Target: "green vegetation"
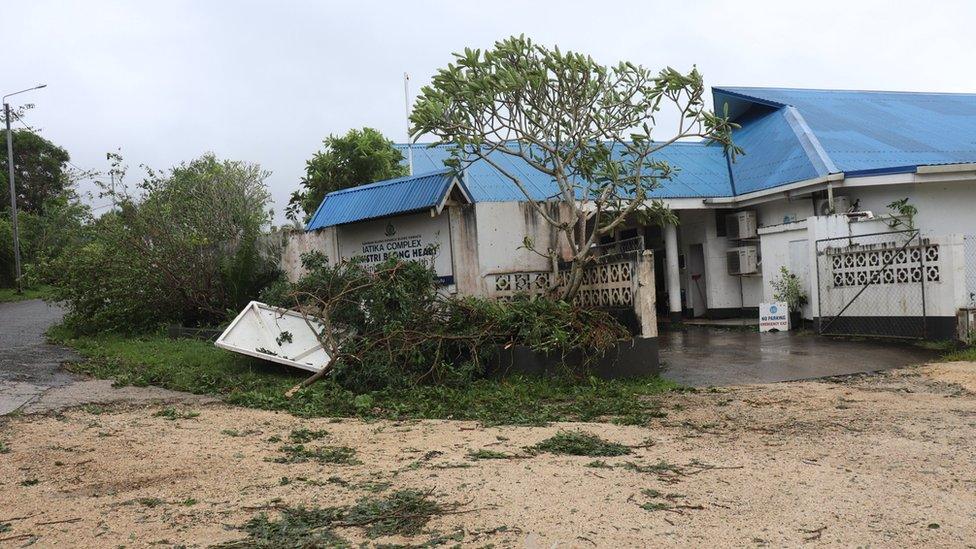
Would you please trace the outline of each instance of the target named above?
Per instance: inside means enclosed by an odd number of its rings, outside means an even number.
[[[324,140],[324,150],[316,152],[307,162],[305,176],[301,182],[301,189],[293,192],[286,210],[286,215],[291,219],[310,216],[318,207],[328,192],[408,175],[408,168],[401,163],[403,159],[401,152],[377,130],[366,127],[361,130],[353,129],[342,136],[331,135]]]
[[[349,547],[353,546],[336,532],[336,528],[359,527],[368,538],[394,535],[407,536],[417,536],[434,516],[457,509],[458,505],[444,505],[432,499],[430,493],[413,490],[400,490],[382,498],[362,498],[354,505],[323,508],[287,507],[281,509],[279,518],[273,520],[263,513],[247,522],[241,529],[247,534],[246,538],[222,544],[215,547],[230,548],[330,547]],[[445,542],[442,536],[433,534],[439,545]]]
[[[5,454],[10,452],[10,448],[9,444],[5,441],[0,440],[0,454]]]
[[[579,431],[561,431],[552,437],[525,449],[529,451],[579,456],[619,456],[631,453],[631,449],[625,445],[604,440],[596,435]]]
[[[132,333],[150,331],[170,322],[193,326],[224,322],[229,310],[236,311],[259,293],[262,287],[277,277],[277,248],[261,234],[270,222],[270,196],[264,182],[268,174],[255,164],[218,159],[210,153],[177,166],[164,173],[150,172],[149,177],[139,184],[140,196],[116,195],[118,209],[84,226],[80,236],[47,266],[45,280],[56,288],[54,298],[64,302],[67,309],[66,322],[77,330],[91,333],[109,331]],[[115,169],[121,179],[124,169]]]
[[[423,87],[410,115],[412,139],[431,136],[439,143],[451,147],[451,158],[444,163],[460,170],[480,160],[497,167],[503,185],[506,181],[514,192],[524,194],[528,204],[560,237],[560,244],[571,250],[571,269],[565,284],[559,286],[560,297],[570,302],[577,293],[596,244],[627,220],[636,216],[662,224],[676,221],[676,215],[652,195],[654,190],[676,170],[658,152],[683,138],[696,137],[722,144],[732,160],[740,149],[732,144],[732,130],[738,126],[726,117],[707,110],[703,77],[696,67],[686,74],[670,67],[655,73],[630,61],[604,66],[587,54],[539,45],[524,36],[512,36],[484,49],[464,48]],[[524,158],[534,168],[548,176],[558,191],[544,202],[531,195],[519,171],[500,168],[499,157]],[[674,133],[656,125],[662,107],[682,113]],[[555,247],[547,243],[535,249],[530,238],[525,238],[525,247],[556,260]],[[547,208],[556,203],[567,214],[553,216]]]
[[[964,348],[955,350],[947,353],[942,358],[947,361],[967,361],[976,362],[976,346],[969,346]]]
[[[467,297],[445,296],[431,267],[419,262],[403,262],[392,259],[369,268],[355,261],[330,264],[322,254],[312,253],[302,256],[306,274],[294,284],[280,281],[262,293],[262,302],[298,308],[305,314],[320,319],[332,329],[319,338],[332,358],[329,377],[350,390],[362,391],[416,384],[460,386],[480,377],[498,345],[524,345],[535,351],[562,357],[572,354],[582,355],[582,360],[565,361],[564,370],[568,375],[583,376],[589,364],[631,334],[605,311],[586,308],[548,298],[523,298],[505,302]],[[348,334],[342,338],[333,338],[332,333]]]
[[[400,419],[444,418],[481,421],[486,424],[542,424],[553,421],[612,421],[620,418],[648,420],[663,414],[653,397],[674,389],[674,383],[658,378],[607,381],[593,378],[581,380],[527,378],[479,379],[461,386],[407,386],[357,393],[343,388],[328,378],[299,392],[290,399],[284,397],[285,392],[305,376],[291,369],[223,351],[206,342],[194,340],[174,340],[158,335],[129,338],[118,335],[74,336],[61,326],[48,332],[52,339],[76,349],[86,360],[69,366],[70,370],[105,379],[114,379],[118,385],[154,385],[174,390],[217,396],[232,404],[255,408],[286,411],[302,417],[350,417]]]
[[[481,460],[504,459],[511,459],[516,456],[507,453],[489,449],[481,449],[469,452],[468,457],[473,460]]]
[[[344,446],[326,446],[315,448],[309,448],[302,444],[281,446],[280,451],[283,455],[269,460],[275,463],[301,463],[310,461],[348,465],[353,465],[361,463],[355,457],[356,453],[355,449]]]
[[[52,297],[53,288],[46,285],[39,285],[32,287],[23,289],[22,293],[18,294],[14,288],[0,288],[0,303],[7,302],[13,302],[34,299],[46,299]]]
[[[305,443],[326,437],[329,433],[325,430],[310,430],[306,428],[299,428],[301,429],[292,430],[289,436],[290,440],[297,443]]]
[[[153,417],[161,417],[167,420],[174,421],[184,419],[191,419],[199,417],[200,413],[192,410],[180,410],[171,407],[167,407],[154,413]]]

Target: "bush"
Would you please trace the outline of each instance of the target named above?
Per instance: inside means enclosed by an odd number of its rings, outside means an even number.
[[[333,266],[320,254],[308,254],[302,258],[307,274],[295,284],[280,282],[262,296],[268,302],[297,309],[312,317],[323,319],[327,328],[320,337],[332,356],[331,377],[346,388],[359,391],[398,386],[404,383],[455,384],[468,382],[482,374],[484,361],[501,345],[521,344],[538,351],[565,353],[580,349],[589,358],[601,354],[619,340],[628,336],[626,329],[604,312],[584,309],[564,302],[543,298],[524,298],[505,303],[469,297],[446,297],[440,290],[433,271],[422,263],[391,260],[369,269],[354,261],[345,261]]]
[[[21,249],[22,271],[22,285],[26,287],[35,287],[43,282],[43,274],[47,269],[50,262],[79,239],[84,225],[90,218],[90,212],[87,206],[80,203],[72,192],[66,191],[62,194],[48,199],[41,211],[18,211],[19,240]],[[15,267],[12,225],[9,206],[5,210],[0,206],[0,287],[13,287],[15,283]]]
[[[257,165],[233,161],[220,161],[210,154],[172,169],[166,178],[153,173],[140,187],[144,193],[140,198],[122,197],[119,211],[107,214],[85,228],[83,239],[51,262],[45,274],[55,289],[55,298],[67,304],[66,323],[79,332],[108,331],[133,332],[151,330],[165,323],[204,325],[222,321],[256,295],[264,285],[277,276],[277,251],[262,238],[262,229],[270,223],[269,195],[263,181],[267,175]]]

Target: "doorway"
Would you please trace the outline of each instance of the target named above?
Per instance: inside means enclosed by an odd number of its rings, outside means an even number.
[[[703,244],[691,244],[689,249],[688,266],[689,279],[690,278],[688,291],[690,296],[692,316],[698,318],[706,315],[707,311],[705,262]]]

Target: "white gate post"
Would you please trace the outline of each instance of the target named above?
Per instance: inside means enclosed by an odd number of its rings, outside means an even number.
[[[641,325],[641,337],[658,337],[655,302],[656,304],[656,294],[653,251],[645,250],[637,259],[637,286],[635,292],[634,306]]]

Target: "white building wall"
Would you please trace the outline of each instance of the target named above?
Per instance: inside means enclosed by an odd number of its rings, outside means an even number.
[[[547,271],[552,269],[550,261],[544,255],[549,248],[556,249],[562,259],[568,259],[569,254],[565,239],[526,202],[482,202],[475,204],[475,217],[477,240],[477,252],[478,270],[482,286],[480,295],[484,295],[484,285],[486,277],[494,274],[512,272]],[[530,239],[537,253],[522,246],[526,236]],[[548,213],[558,217],[558,210],[554,205]]]
[[[301,255],[308,252],[316,251],[324,254],[331,263],[338,262],[338,253],[335,226],[311,232],[297,231],[289,232],[286,237],[281,259],[281,266],[288,279],[293,282],[297,281],[304,273],[301,261]]]
[[[683,210],[679,212],[679,237],[681,253],[685,255],[685,268],[682,272],[682,286],[685,290],[687,308],[691,308],[694,299],[690,292],[698,292],[687,264],[693,244],[702,244],[706,269],[705,276],[705,289],[707,305],[710,315],[736,314],[740,308],[757,308],[762,298],[762,278],[758,276],[733,276],[728,274],[727,251],[732,245],[726,237],[717,236],[716,215],[710,208],[700,210]]]
[[[873,220],[852,222],[844,215],[814,217],[813,200],[806,198],[792,200],[780,199],[755,206],[759,217],[763,268],[762,300],[772,300],[771,280],[778,275],[782,265],[805,281],[810,303],[803,308],[803,316],[808,319],[818,316],[817,304],[818,300],[816,243],[818,239],[889,232],[890,211],[886,205],[896,200],[908,197],[911,204],[918,208],[915,224],[922,236],[936,238],[945,251],[943,271],[947,284],[929,286],[926,291],[927,313],[936,316],[952,316],[954,309],[967,304],[965,276],[967,270],[976,270],[976,266],[966,264],[974,260],[966,257],[962,243],[962,235],[976,235],[976,184],[969,182],[928,182],[913,184],[865,186],[871,178],[862,178],[834,186],[834,196],[846,196],[851,204],[859,201],[859,209],[870,211],[877,217]],[[799,255],[806,240],[806,261]],[[796,222],[786,223],[782,221],[796,218]]]

